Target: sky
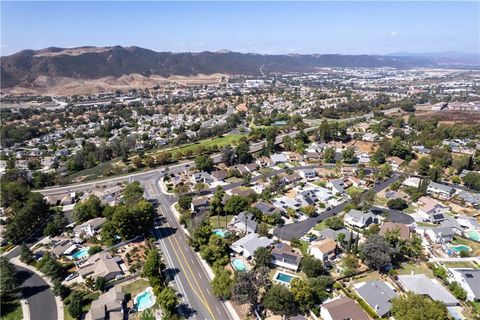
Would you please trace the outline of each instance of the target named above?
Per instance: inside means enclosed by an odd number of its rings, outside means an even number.
[[[103,2],[85,1],[81,2],[69,1],[54,2],[40,1],[29,2],[19,1],[1,1],[1,55],[9,55],[24,49],[40,49],[48,47],[105,46],[137,46],[157,51],[190,52],[226,50],[267,54],[298,53],[384,54],[403,52],[424,53],[452,51],[474,53],[480,52],[480,1],[460,2],[431,1],[417,2],[396,2],[392,1],[372,2],[357,1],[323,2],[218,2],[161,2],[155,1],[141,2],[115,1]]]

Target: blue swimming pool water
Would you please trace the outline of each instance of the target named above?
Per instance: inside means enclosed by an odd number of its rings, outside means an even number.
[[[289,283],[292,281],[293,277],[293,276],[279,272],[276,278],[276,280],[278,280],[282,282]]]
[[[214,234],[223,238],[226,236],[226,232],[224,230],[220,229],[215,229],[217,230],[213,230],[213,232]]]
[[[480,233],[478,231],[472,230],[470,231],[468,231],[467,234],[469,238],[470,239],[476,241],[480,241]]]
[[[146,309],[152,306],[154,303],[153,298],[152,300],[153,295],[151,291],[144,291],[144,292],[137,296],[136,298],[137,310],[141,311]]]
[[[232,264],[236,271],[244,271],[246,270],[246,266],[242,260],[238,258],[232,260]]]
[[[462,252],[460,251],[465,251],[467,252],[471,250],[472,249],[468,246],[464,245],[452,245],[448,247],[458,253]]]
[[[76,260],[79,259],[86,257],[89,255],[88,252],[89,249],[90,248],[86,247],[74,252],[71,256],[72,258]]]

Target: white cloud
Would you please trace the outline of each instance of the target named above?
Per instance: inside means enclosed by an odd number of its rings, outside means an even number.
[[[394,31],[393,31],[388,34],[390,37],[394,37],[398,35],[398,32]]]

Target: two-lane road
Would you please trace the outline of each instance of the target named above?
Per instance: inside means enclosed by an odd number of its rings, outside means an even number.
[[[146,197],[158,201],[158,211],[159,215],[156,219],[155,230],[155,234],[166,262],[167,268],[174,278],[174,285],[179,293],[183,295],[183,303],[195,312],[187,316],[190,318],[203,319],[228,320],[233,319],[223,303],[217,298],[213,294],[208,275],[199,258],[187,242],[187,239],[169,206],[171,202],[161,191],[156,180],[151,180],[142,182],[144,188]]]

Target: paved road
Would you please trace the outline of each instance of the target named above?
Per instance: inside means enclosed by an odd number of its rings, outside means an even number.
[[[274,235],[279,238],[288,241],[293,238],[300,238],[303,236],[312,228],[318,223],[343,211],[348,202],[347,201],[333,208],[322,213],[315,217],[302,221],[295,223],[290,224],[274,229]],[[386,188],[393,183],[398,180],[399,176],[400,175],[394,174],[391,178],[374,186],[372,190],[377,193]]]
[[[409,215],[401,211],[389,209],[387,208],[377,207],[375,206],[371,208],[371,210],[374,214],[381,214],[385,213],[388,220],[392,222],[404,224],[410,224],[414,222],[414,219]]]
[[[158,201],[158,215],[155,222],[155,235],[159,244],[159,248],[162,252],[170,275],[174,277],[173,285],[182,296],[182,311],[188,318],[197,319],[204,319],[227,320],[232,319],[224,304],[213,295],[208,276],[200,260],[191,247],[188,245],[186,237],[183,231],[170,208],[171,199],[162,193],[158,185],[157,180],[151,180],[142,183],[144,188],[147,199],[154,199]]]
[[[15,267],[19,272],[20,278],[25,279],[21,286],[21,291],[22,295],[28,302],[28,306],[30,310],[31,320],[57,320],[57,310],[55,298],[52,291],[47,283],[38,275],[25,268],[15,265]]]

